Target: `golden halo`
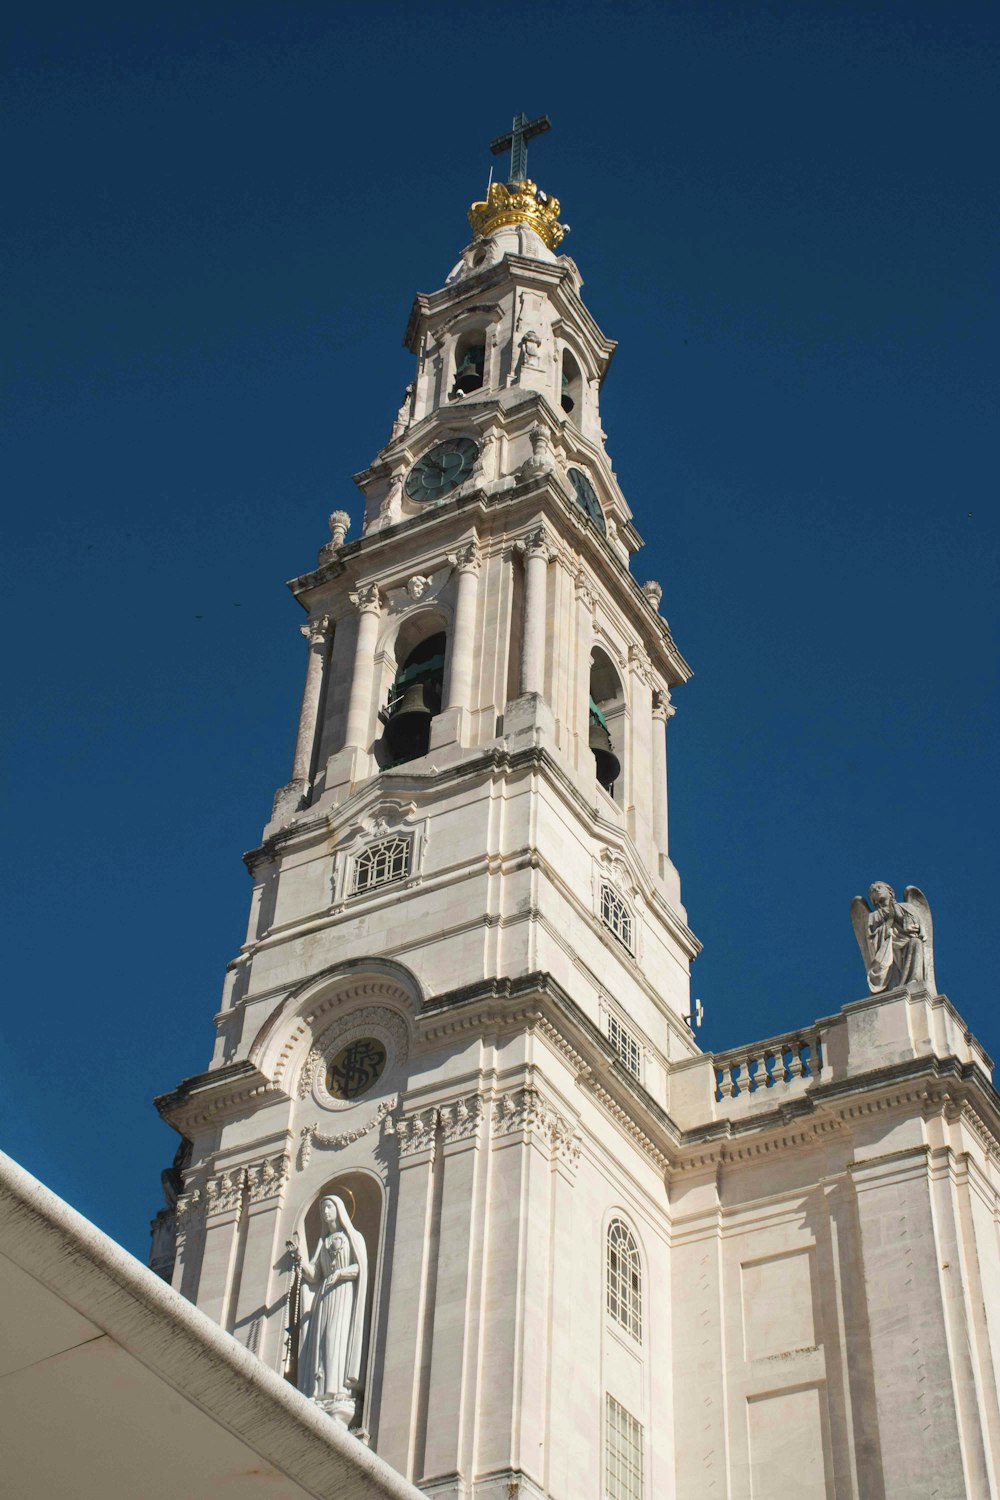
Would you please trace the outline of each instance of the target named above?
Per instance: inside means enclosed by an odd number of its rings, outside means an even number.
[[[356,1200],[354,1194],[348,1187],[339,1186],[333,1191],[323,1196],[337,1196],[341,1198],[348,1210],[352,1223],[356,1213]]]

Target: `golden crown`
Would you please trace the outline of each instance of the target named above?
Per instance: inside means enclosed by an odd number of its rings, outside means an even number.
[[[508,183],[491,182],[486,201],[474,203],[467,214],[475,238],[479,239],[505,226],[526,223],[536,232],[550,250],[555,251],[567,232],[567,227],[558,222],[560,207],[559,200],[545,194],[529,179]]]

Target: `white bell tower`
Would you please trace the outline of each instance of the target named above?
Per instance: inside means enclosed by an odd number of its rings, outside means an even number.
[[[331,1196],[343,1204],[366,1271],[359,1369],[342,1419],[431,1495],[597,1497],[600,1475],[617,1465],[619,1492],[636,1464],[650,1495],[669,1493],[672,1407],[667,1300],[649,1294],[669,1281],[663,1151],[670,1065],[698,1055],[689,1027],[689,964],[697,952],[668,850],[666,727],[688,668],[660,611],[660,586],[635,579],[630,560],[641,544],[604,446],[599,394],[614,351],[581,300],[581,274],[561,249],[560,205],[526,177],[526,139],[543,125],[517,117],[511,134],[512,176],[470,209],[473,239],[439,290],[416,298],[404,340],[416,367],[387,444],[355,479],[365,502],[360,535],[348,541],[348,515],[336,511],[317,566],[290,584],[306,615],[308,660],[292,780],[279,791],[259,847],[245,857],[254,886],[246,941],[228,969],[209,1068],[157,1102],[186,1143],[171,1179],[178,1201],[154,1223],[154,1265],[270,1366],[294,1377],[303,1353],[303,1283],[287,1241],[312,1257]]]

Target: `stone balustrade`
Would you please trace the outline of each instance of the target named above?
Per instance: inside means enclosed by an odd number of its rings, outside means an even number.
[[[715,1054],[713,1058],[716,1087],[715,1097],[718,1104],[738,1100],[746,1103],[767,1101],[771,1105],[802,1093],[822,1077],[826,1063],[822,1030],[817,1026],[761,1042]]]

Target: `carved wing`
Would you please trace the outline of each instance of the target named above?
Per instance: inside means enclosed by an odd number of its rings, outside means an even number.
[[[872,957],[868,931],[868,918],[870,914],[870,907],[862,896],[857,896],[852,899],[850,906],[851,918],[867,976],[872,963]]]
[[[924,978],[932,994],[937,994],[934,970],[933,941],[933,922],[929,902],[919,887],[907,886],[903,893],[903,898],[906,903],[912,906],[919,912],[925,940],[924,945]]]

